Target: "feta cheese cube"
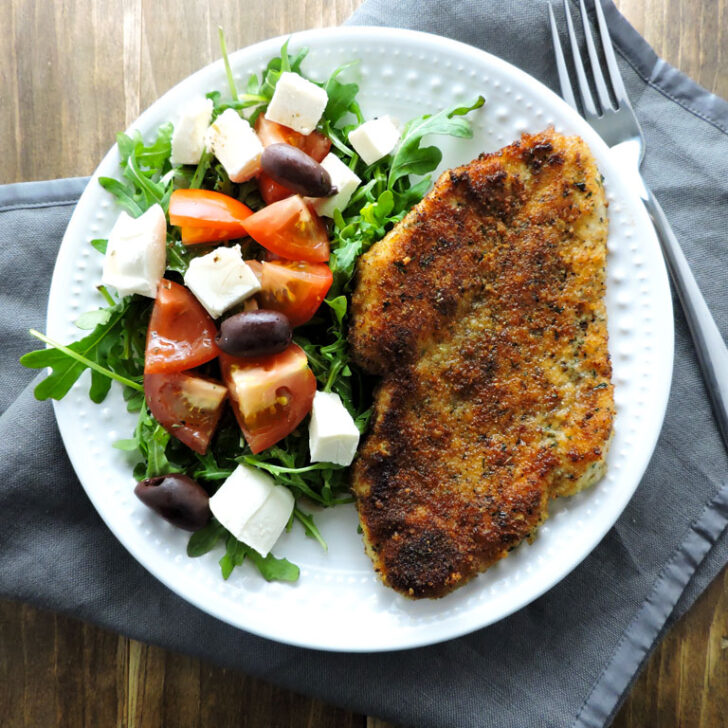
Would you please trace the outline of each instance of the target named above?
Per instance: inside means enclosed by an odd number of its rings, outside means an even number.
[[[355,456],[359,440],[360,434],[353,419],[342,403],[338,394],[317,391],[314,397],[312,413],[309,428],[309,442],[311,462],[328,462],[346,466],[350,465]]]
[[[121,212],[109,235],[102,276],[102,284],[116,288],[120,296],[124,297],[134,293],[152,298],[156,297],[157,287],[164,274],[166,263],[166,219],[160,204],[155,204],[137,218],[133,218],[125,212]]]
[[[324,111],[328,101],[328,97],[325,90],[295,73],[291,72],[283,72],[278,80],[271,100],[265,114],[266,118],[295,130],[305,135],[310,134],[316,127]]]
[[[370,165],[392,152],[400,139],[400,131],[388,115],[366,122],[349,133],[349,141],[365,163]]]
[[[260,283],[251,269],[242,259],[240,246],[236,245],[229,248],[222,246],[205,255],[193,258],[184,277],[185,284],[193,293],[203,306],[213,318],[218,318],[227,310],[248,298],[261,289]]]
[[[183,109],[180,117],[174,128],[171,143],[171,161],[172,165],[191,164],[198,164],[205,147],[205,135],[210,122],[213,109],[213,103],[211,99],[196,96]]]
[[[263,147],[257,135],[248,122],[241,118],[234,109],[226,109],[222,114],[218,116],[206,132],[206,143],[208,151],[214,154],[220,162],[232,181],[237,183],[249,180],[259,172],[261,165],[261,158]]]
[[[269,496],[255,513],[246,523],[240,533],[239,539],[253,548],[263,556],[267,555],[287,525],[294,508],[295,499],[291,492],[285,487],[273,485]]]
[[[309,201],[320,216],[332,217],[336,209],[342,210],[346,207],[354,192],[361,183],[361,179],[333,153],[329,153],[322,161],[321,165],[330,174],[332,186],[338,190],[333,196],[324,198],[311,198]]]
[[[294,507],[294,497],[288,489],[276,485],[272,478],[259,470],[245,465],[239,465],[210,499],[209,504],[211,511],[215,518],[239,540],[252,547],[263,556],[267,555],[283,531],[289,520]]]

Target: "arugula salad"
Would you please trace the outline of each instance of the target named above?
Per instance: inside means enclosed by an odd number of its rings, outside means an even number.
[[[473,136],[466,115],[484,104],[483,97],[408,121],[401,128],[390,118],[366,119],[357,101],[358,85],[341,79],[350,64],[337,68],[324,82],[309,79],[301,68],[308,49],[289,54],[287,41],[260,76],[251,75],[244,90],[236,88],[221,32],[220,39],[229,89],[189,100],[177,119],[159,127],[150,142],[138,132],[116,136],[122,165],[119,179],[103,177],[98,181],[116,200],[122,211],[108,238],[90,243],[104,256],[104,274],[98,289],[108,305],[82,315],[75,323],[87,335],[65,346],[34,330],[30,333],[49,346],[22,356],[22,365],[53,370],[35,389],[37,399],[62,399],[86,369],[90,370],[89,398],[103,403],[114,381],[121,384],[127,409],[139,415],[133,434],[113,445],[136,456],[136,493],[143,502],[174,525],[192,531],[187,550],[189,557],[201,556],[223,541],[226,549],[220,563],[224,579],[248,558],[266,580],[296,581],[299,567],[269,552],[283,530],[300,527],[326,550],[326,543],[310,511],[310,503],[325,507],[350,502],[347,471],[371,412],[371,384],[347,357],[347,332],[350,296],[357,259],[382,237],[424,196],[443,154],[436,146],[422,144],[427,135]]]

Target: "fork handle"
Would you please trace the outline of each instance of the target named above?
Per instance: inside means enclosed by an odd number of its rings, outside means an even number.
[[[645,187],[646,195],[643,193],[643,202],[654,224],[667,266],[684,312],[695,347],[705,383],[719,428],[725,444],[728,449],[728,348],[711,314],[679,244],[666,217],[662,208],[651,191]]]

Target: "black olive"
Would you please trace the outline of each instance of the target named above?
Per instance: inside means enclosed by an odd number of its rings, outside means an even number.
[[[326,197],[332,195],[335,191],[332,185],[329,173],[317,162],[297,147],[283,143],[276,143],[268,146],[264,149],[261,159],[262,170],[277,183],[296,193],[311,197]]]
[[[209,504],[209,497],[205,490],[193,479],[183,474],[174,473],[145,479],[137,483],[134,492],[142,502],[173,525],[188,531],[195,531],[201,529],[209,522],[211,515]]]
[[[286,316],[280,312],[264,309],[260,309],[236,314],[222,321],[219,332],[216,338],[216,343],[223,352],[236,356],[247,357],[262,356],[278,353],[285,350],[290,345],[292,338],[292,329]]]

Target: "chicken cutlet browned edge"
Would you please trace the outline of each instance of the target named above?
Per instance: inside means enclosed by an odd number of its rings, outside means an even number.
[[[360,260],[352,303],[351,352],[358,365],[380,377],[370,429],[352,471],[352,483],[367,551],[384,583],[411,598],[443,596],[482,572],[525,539],[531,539],[546,516],[550,497],[572,494],[596,482],[604,473],[614,414],[605,304],[607,205],[601,177],[589,149],[580,138],[562,136],[550,128],[442,174],[431,192],[382,240]]]

